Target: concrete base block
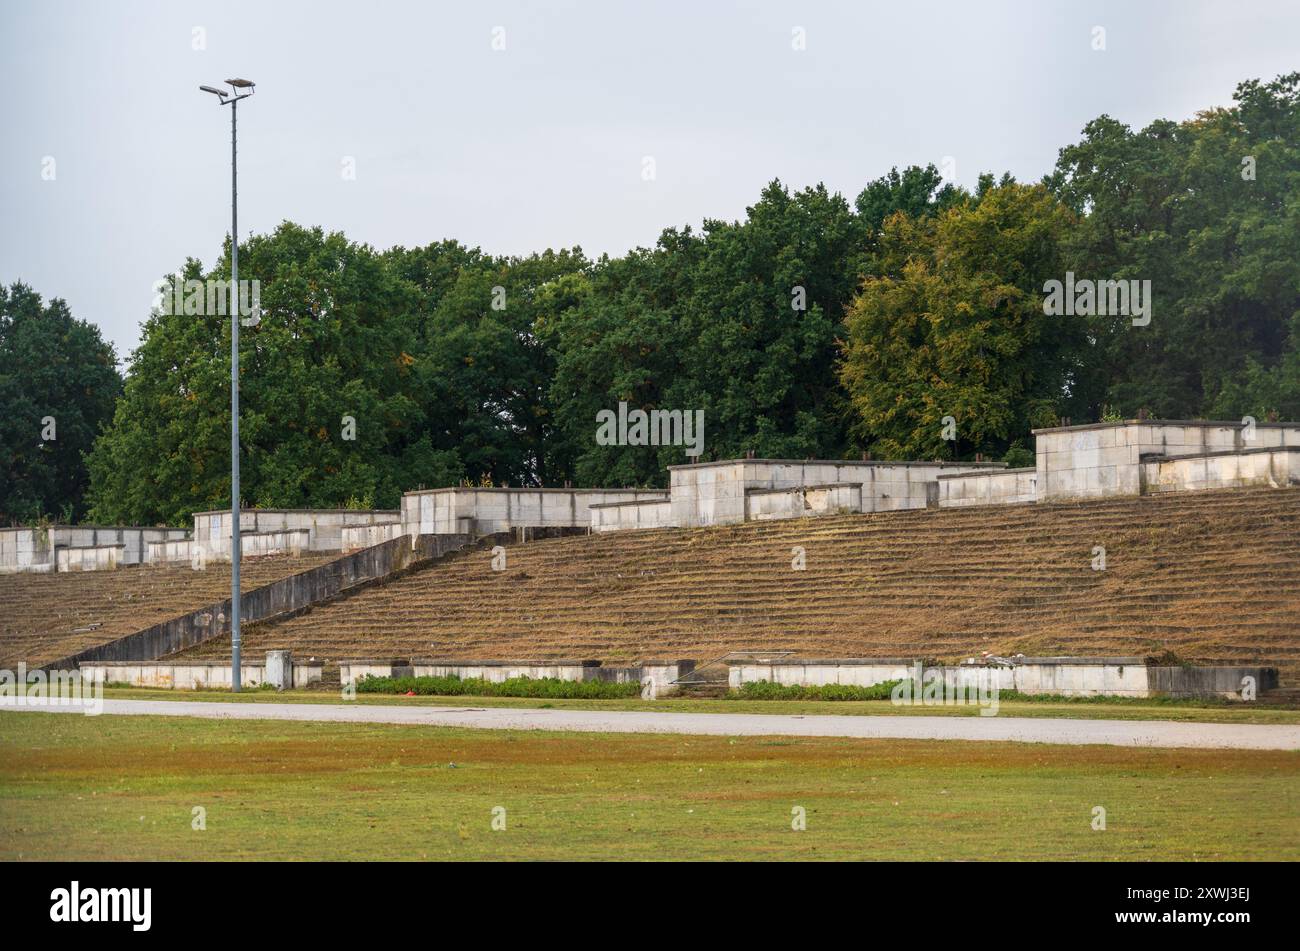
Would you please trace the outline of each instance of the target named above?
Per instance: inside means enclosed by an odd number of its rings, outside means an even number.
[[[290,650],[273,650],[266,653],[266,682],[281,691],[292,688],[293,684],[293,667]]]

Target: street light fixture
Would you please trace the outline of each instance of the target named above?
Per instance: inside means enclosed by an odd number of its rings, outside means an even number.
[[[232,205],[230,310],[231,318],[231,396],[232,428],[231,432],[232,518],[231,541],[232,577],[231,620],[232,646],[232,691],[241,691],[241,641],[240,624],[241,602],[240,567],[241,560],[239,450],[239,324],[237,200],[237,135],[236,112],[238,101],[253,95],[255,84],[245,79],[226,79],[231,91],[204,85],[199,90],[218,96],[220,105],[231,105]]]

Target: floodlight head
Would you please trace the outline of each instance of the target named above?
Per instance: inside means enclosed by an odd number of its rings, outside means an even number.
[[[216,95],[223,98],[229,94],[223,90],[215,88],[211,86],[201,85],[199,90]]]
[[[226,80],[227,84],[233,87],[240,88],[250,88],[254,86],[254,83],[245,79],[236,78]]]

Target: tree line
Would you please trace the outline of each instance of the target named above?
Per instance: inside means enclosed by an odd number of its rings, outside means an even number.
[[[893,169],[850,200],[819,185],[795,191],[773,180],[741,219],[664,230],[653,246],[591,260],[578,248],[497,257],[452,241],[382,250],[292,222],[240,243],[241,272],[261,283],[257,324],[241,330],[241,475],[246,504],[268,507],[396,506],[403,490],[448,485],[664,485],[665,466],[688,461],[680,445],[611,445],[596,439],[598,413],[609,409],[704,411],[704,459],[755,455],[779,458],[997,458],[1025,465],[1036,426],[1124,417],[1300,419],[1300,72],[1237,86],[1232,105],[1134,130],[1106,115],[1089,123],[1039,183],[984,174],[973,191],[945,182],[934,166]],[[85,518],[104,523],[185,523],[193,511],[229,505],[229,315],[155,309],[121,379],[97,330],[17,282],[0,296],[0,461],[6,474],[0,519]],[[1068,277],[1083,282],[1150,282],[1149,322],[1101,308],[1066,316],[1045,306],[1045,286]],[[209,271],[190,258],[171,281],[218,280],[229,273],[229,243]],[[41,419],[58,422],[57,440],[41,440]]]

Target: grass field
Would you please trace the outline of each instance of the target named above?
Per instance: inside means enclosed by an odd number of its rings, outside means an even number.
[[[897,706],[888,701],[751,701],[720,699],[663,699],[648,701],[637,699],[561,700],[468,696],[423,696],[411,697],[360,693],[348,703],[431,706],[447,705],[462,706],[607,710],[638,710],[664,712],[789,714],[980,716],[978,706]],[[999,704],[999,716],[1203,722],[1281,724],[1300,723],[1300,709],[1239,703],[1185,700],[1148,700],[1128,698],[1099,698],[1094,701],[1006,701]],[[323,690],[293,691],[251,690],[235,695],[228,690],[175,690],[163,688],[108,687],[104,692],[105,698],[187,701],[343,703],[338,692]]]
[[[421,727],[144,717],[91,717],[7,712],[0,719],[0,859],[963,859],[1300,859],[1300,754],[1207,750],[1164,750],[958,742],[606,735],[462,730]],[[807,831],[792,830],[793,808],[806,809]],[[492,831],[492,809],[505,808],[505,831]],[[1096,806],[1106,809],[1106,831],[1091,828]],[[192,829],[195,807],[205,810],[206,830]]]

